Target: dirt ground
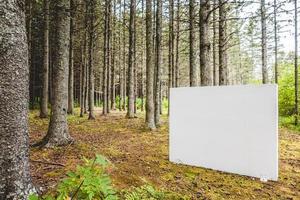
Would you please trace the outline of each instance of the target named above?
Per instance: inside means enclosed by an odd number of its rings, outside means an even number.
[[[96,120],[92,121],[87,120],[87,115],[82,118],[77,115],[69,116],[69,130],[76,143],[68,146],[50,149],[31,149],[30,153],[31,169],[34,182],[45,190],[52,190],[56,186],[60,179],[64,178],[67,171],[76,169],[76,164],[80,163],[82,157],[92,158],[97,154],[101,154],[107,157],[114,165],[111,176],[114,184],[117,189],[125,189],[131,186],[138,186],[146,184],[150,184],[154,186],[185,195],[192,199],[255,199],[259,200],[264,199],[300,199],[300,134],[296,133],[284,128],[280,128],[280,147],[279,180],[276,182],[271,181],[265,182],[261,182],[257,179],[195,167],[174,164],[168,161],[168,121],[166,116],[163,116],[162,125],[157,131],[151,132],[145,128],[143,114],[139,114],[137,119],[126,119],[124,112],[113,112],[106,117],[100,115],[100,110],[97,110],[97,116]],[[33,143],[41,139],[46,133],[48,126],[48,119],[39,119],[37,110],[30,113],[30,142]]]

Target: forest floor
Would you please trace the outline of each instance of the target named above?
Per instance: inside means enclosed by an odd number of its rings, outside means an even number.
[[[264,199],[300,199],[300,134],[285,128],[280,128],[279,138],[280,146],[279,180],[276,182],[272,181],[262,182],[257,179],[196,167],[174,164],[168,161],[168,120],[166,116],[162,117],[163,124],[157,131],[151,132],[146,129],[144,123],[144,115],[140,113],[136,119],[126,119],[124,112],[113,112],[105,117],[100,115],[100,110],[97,110],[97,118],[93,121],[87,120],[87,116],[80,118],[78,114],[68,117],[70,133],[77,143],[69,146],[49,149],[31,149],[30,154],[32,176],[35,183],[46,190],[50,190],[54,188],[61,179],[65,177],[67,171],[74,170],[81,161],[82,157],[93,158],[97,153],[105,156],[113,163],[114,167],[111,176],[114,186],[118,189],[127,189],[133,186],[138,186],[149,184],[155,187],[164,189],[188,196],[191,199]],[[40,119],[38,116],[38,111],[30,111],[30,142],[33,143],[41,139],[46,133],[49,121],[48,119]]]

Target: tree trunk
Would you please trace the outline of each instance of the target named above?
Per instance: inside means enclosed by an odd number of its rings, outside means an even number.
[[[67,120],[68,79],[69,55],[69,47],[70,25],[70,11],[69,13],[70,4],[69,0],[53,0],[54,6],[54,10],[56,10],[54,15],[55,23],[54,22],[55,39],[56,43],[53,60],[53,103],[51,104],[52,112],[49,126],[47,135],[43,139],[39,145],[47,147],[58,146],[66,145],[73,141],[73,140],[69,134]]]
[[[274,8],[274,54],[275,58],[273,59],[275,59],[274,63],[275,67],[275,83],[278,84],[278,38],[277,34],[278,30],[277,25],[277,0],[274,0],[274,6],[273,4]]]
[[[81,64],[80,68],[81,66],[80,75],[80,86],[81,90],[80,99],[80,117],[83,117],[84,111],[85,108],[83,107],[85,106],[84,101],[85,97],[84,99],[85,89],[85,58],[84,49],[86,48],[81,46]],[[85,45],[85,40],[84,43]]]
[[[111,109],[114,110],[115,110],[116,106],[115,105],[116,94],[115,83],[115,77],[116,59],[116,24],[116,0],[114,0],[113,3],[114,11],[112,17],[113,24],[112,25],[112,60],[111,77]]]
[[[33,4],[32,0],[25,0],[26,8],[26,30],[27,34],[28,50],[28,61],[30,78],[29,79],[29,96],[30,100],[29,101],[30,109],[33,109],[34,107],[34,79],[33,77],[34,71],[32,63],[32,6],[33,8],[32,4]]]
[[[130,118],[134,118],[135,114],[134,116],[134,30],[135,16],[136,4],[135,0],[131,0],[130,3],[130,15],[129,34],[129,47],[128,74],[128,104],[127,117]]]
[[[0,131],[1,135],[0,142],[0,199],[28,199],[29,194],[35,192],[31,180],[29,165],[29,156],[28,147],[29,143],[28,132],[28,93],[29,81],[28,76],[29,72],[28,67],[28,46],[26,38],[25,19],[24,7],[25,1],[11,1],[5,0],[0,3],[0,36],[1,40],[0,57],[0,89],[1,93],[0,104]]]
[[[298,16],[297,18],[298,13],[297,0],[294,0],[295,12],[295,26],[295,53],[294,57],[295,75],[295,114],[295,125],[299,124],[298,123],[298,20],[297,22]]]
[[[43,66],[42,85],[41,104],[40,117],[43,118],[47,118],[48,114],[48,86],[49,78],[48,80],[49,74],[49,0],[44,0],[44,30],[43,57]]]
[[[112,33],[111,24],[112,18],[113,18],[111,13],[112,11],[112,1],[110,1],[109,11],[109,15],[108,32],[108,54],[107,58],[108,62],[107,69],[107,109],[107,113],[110,113],[111,107],[111,90],[112,86],[111,84],[112,64],[113,49],[112,48],[112,38],[113,40]]]
[[[213,45],[212,43],[213,49],[212,51],[213,55],[213,84],[214,86],[218,85],[217,74],[217,7],[217,0],[214,0],[214,4],[213,19]]]
[[[173,85],[174,81],[174,72],[173,74],[174,68],[174,0],[169,0],[169,33],[168,50],[169,50],[168,57],[169,78],[169,88],[171,88],[175,85]]]
[[[127,87],[126,70],[126,4],[125,0],[124,0],[123,5],[124,3],[123,8],[124,8],[123,11],[123,85],[124,83],[123,88],[123,106],[122,104],[123,110],[126,110],[126,103],[127,91]]]
[[[89,115],[88,119],[91,120],[95,119],[94,110],[94,75],[93,56],[93,46],[94,36],[93,38],[94,32],[94,0],[90,0],[89,5],[90,3],[89,14],[90,14],[89,21],[90,21],[89,28],[89,43],[88,56],[89,62],[88,67],[89,65],[89,79],[88,77],[89,83]]]
[[[261,22],[262,38],[261,42],[262,48],[262,80],[263,84],[264,84],[268,83],[268,79],[267,62],[267,46],[266,39],[267,35],[266,30],[266,15],[265,0],[261,0]]]
[[[119,23],[119,35],[118,40],[119,38],[118,44],[119,48],[118,46],[119,52],[118,50],[119,60],[118,62],[119,66],[119,111],[122,111],[123,95],[124,88],[123,87],[123,70],[121,62],[122,58],[122,53],[121,42],[121,38],[122,30],[121,32],[122,27]],[[122,15],[122,9],[121,5],[122,1],[120,0],[119,1],[119,6],[120,4],[119,13],[120,18]],[[125,62],[124,60],[123,62]],[[121,21],[121,18],[120,19]]]
[[[211,86],[212,84],[212,74],[210,60],[210,42],[209,38],[210,16],[209,17],[210,11],[210,0],[201,0],[200,3],[200,54],[200,61],[201,81],[201,86]]]
[[[103,78],[103,115],[107,115],[108,111],[108,75],[109,55],[110,57],[109,50],[109,39],[110,41],[109,35],[109,31],[110,15],[110,11],[111,7],[110,0],[106,0],[105,3],[105,14],[104,41],[104,55]]]
[[[86,41],[87,43],[85,47],[85,57],[86,55],[85,64],[85,83],[86,81],[85,86],[85,98],[84,103],[85,101],[85,107],[83,108],[85,108],[84,112],[86,115],[89,109],[90,109],[89,106],[89,68],[88,51],[88,33],[86,36]],[[88,31],[88,30],[89,29],[85,30]]]
[[[136,19],[134,22],[134,28],[133,33],[134,37],[133,54],[134,54],[133,57],[133,69],[134,79],[133,77],[134,81],[133,80],[134,84],[134,113],[136,117],[137,109],[137,102],[136,104],[137,98],[137,56],[136,58],[137,50],[136,52],[137,45],[137,41],[136,37],[137,39],[136,24]]]
[[[142,36],[141,44],[142,48],[141,57],[142,61],[141,62],[141,68],[140,83],[141,104],[141,110],[143,113],[144,109],[144,61],[145,61],[144,57],[145,47],[144,40],[143,38],[145,37],[144,30],[144,24],[145,23],[141,23],[141,38]],[[144,0],[142,0],[142,21],[144,22]]]
[[[146,76],[147,82],[146,87],[146,121],[147,125],[151,130],[157,128],[155,127],[154,112],[154,96],[153,92],[154,80],[154,70],[152,54],[153,53],[152,36],[152,0],[146,0],[146,70],[147,68]]]
[[[86,114],[87,112],[88,104],[87,100],[88,94],[88,83],[87,79],[88,75],[88,64],[87,53],[87,49],[88,43],[87,45],[87,40],[88,32],[87,34],[88,26],[88,2],[85,2],[85,10],[84,19],[85,27],[83,37],[85,38],[83,39],[84,43],[83,47],[84,63],[82,72],[83,74],[82,78],[83,84],[83,106],[83,113]]]
[[[219,85],[227,85],[228,74],[227,63],[227,51],[226,42],[227,44],[226,37],[226,33],[227,29],[226,22],[227,11],[226,8],[226,4],[225,0],[219,0]]]
[[[69,55],[69,69],[68,88],[68,114],[73,114],[74,110],[74,96],[73,92],[74,90],[73,86],[74,74],[73,70],[74,72],[73,51],[73,40],[74,18],[74,8],[75,8],[73,4],[74,4],[74,0],[70,0],[70,15],[71,13],[70,22],[70,36]]]
[[[162,39],[162,2],[161,0],[157,0],[156,13],[156,47],[155,66],[155,125],[158,126],[159,126],[160,122],[160,92],[161,72],[161,67]]]
[[[179,48],[180,44],[179,46],[180,38],[180,0],[177,0],[177,8],[176,25],[176,41],[175,54],[176,58],[174,67],[175,69],[175,87],[178,87],[179,85],[179,58],[180,60],[179,55]]]
[[[195,0],[189,0],[189,60],[190,78],[190,86],[192,87],[197,86],[197,70],[195,62],[195,35],[194,31],[195,19],[195,14],[194,10],[195,6]]]

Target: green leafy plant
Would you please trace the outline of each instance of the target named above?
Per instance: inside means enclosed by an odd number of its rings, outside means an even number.
[[[58,186],[58,190],[57,190],[59,194],[57,200],[63,200],[68,197],[77,197],[77,199],[88,200],[94,199],[105,200],[113,200],[117,199],[116,191],[113,189],[109,175],[105,172],[110,163],[103,156],[97,155],[95,159],[91,160],[84,158],[84,165],[78,166],[75,172],[68,172],[68,177],[63,180]]]
[[[289,116],[293,114],[294,114],[294,103],[295,99],[294,90],[295,89],[294,82],[294,72],[293,65],[289,64],[283,64],[280,66],[281,72],[278,85],[279,85],[278,91],[279,93],[279,100],[278,98],[279,104],[279,114],[282,116]]]
[[[72,199],[85,200],[118,200],[117,194],[113,187],[112,188],[111,180],[107,172],[108,167],[111,166],[110,162],[104,157],[98,154],[94,160],[83,158],[84,164],[82,165],[78,165],[75,172],[68,172],[66,177],[58,186],[57,191],[57,195],[54,197],[48,196],[47,199],[45,197],[40,199],[53,200],[51,199],[64,200]],[[29,199],[31,200],[35,200],[39,199],[36,195],[31,195]]]

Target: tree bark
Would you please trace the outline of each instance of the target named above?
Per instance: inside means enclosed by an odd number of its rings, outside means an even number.
[[[123,7],[124,8],[123,11],[123,85],[123,104],[122,106],[123,110],[126,110],[126,106],[127,90],[127,86],[126,69],[126,1],[124,0],[123,3],[124,4]]]
[[[133,33],[134,37],[133,52],[134,56],[133,54],[133,72],[134,76],[133,80],[134,84],[134,113],[136,117],[137,109],[137,55],[136,57],[137,53],[137,39],[136,20],[134,20],[134,28]]]
[[[155,66],[155,125],[158,126],[160,125],[160,94],[161,70],[161,57],[162,49],[161,51],[162,45],[162,2],[161,0],[157,0],[156,13],[156,47]]]
[[[73,91],[74,91],[73,85],[74,75],[74,71],[73,50],[73,45],[74,19],[74,8],[75,8],[73,4],[74,4],[74,0],[70,0],[70,36],[69,55],[69,69],[68,88],[68,114],[73,114],[74,110],[74,95]]]
[[[48,88],[49,78],[48,80],[49,74],[49,0],[44,0],[44,26],[43,55],[43,65],[42,84],[41,104],[40,117],[41,118],[47,118],[48,114]]]
[[[102,110],[103,115],[107,115],[108,113],[109,102],[108,101],[108,82],[109,58],[110,54],[109,50],[110,46],[109,42],[110,38],[109,31],[110,17],[110,13],[111,7],[110,0],[106,0],[105,3],[105,18],[104,37],[104,55],[103,78],[103,112]]]
[[[261,25],[262,37],[261,41],[262,49],[262,80],[263,84],[264,84],[268,83],[268,79],[267,62],[267,43],[266,39],[267,35],[266,30],[266,15],[265,0],[261,0]]]
[[[169,47],[168,46],[169,53],[168,55],[169,59],[168,57],[169,79],[169,88],[172,88],[174,85],[174,0],[169,0],[169,39],[168,43]]]
[[[213,45],[212,43],[213,49],[212,51],[213,55],[213,84],[214,86],[218,85],[217,74],[217,7],[217,0],[214,0],[214,4],[213,19]]]
[[[141,62],[141,69],[140,84],[141,104],[141,110],[143,113],[144,109],[144,65],[145,61],[144,57],[145,53],[145,46],[144,39],[142,39],[141,44],[142,48],[141,57],[142,61]],[[141,23],[141,37],[143,38],[145,37],[144,30],[144,24],[145,23]],[[144,22],[144,0],[142,0],[142,21]]]
[[[297,0],[294,0],[295,20],[295,26],[294,24],[295,32],[295,48],[294,57],[295,75],[295,114],[294,112],[295,118],[295,125],[299,124],[298,123],[298,89],[298,19],[298,13]]]
[[[131,0],[130,3],[130,11],[129,38],[129,46],[128,69],[128,104],[127,117],[130,118],[134,118],[135,114],[134,113],[134,30],[135,16],[136,6],[136,2],[135,0]]]
[[[90,0],[89,5],[90,3],[89,14],[90,14],[89,21],[90,21],[89,26],[89,46],[88,53],[89,65],[88,63],[89,69],[89,79],[88,77],[89,83],[89,115],[88,119],[91,120],[95,119],[94,108],[94,74],[93,57],[93,53],[94,29],[94,0]]]
[[[277,23],[277,0],[274,0],[274,6],[273,4],[274,8],[274,55],[275,59],[274,63],[275,67],[275,83],[278,84],[278,38],[277,34],[278,30]]]
[[[29,74],[30,78],[29,79],[29,96],[30,100],[29,101],[30,109],[33,109],[34,107],[34,69],[32,63],[32,12],[33,4],[32,0],[25,0],[26,8],[26,29],[27,33],[28,51],[28,56]]]
[[[26,1],[15,1],[3,0],[0,4],[0,39],[1,37],[0,46],[0,97],[0,131],[1,135],[0,140],[0,199],[7,200],[24,199],[28,199],[29,194],[35,192],[31,180],[29,165],[29,154],[28,150],[29,144],[28,129],[28,90],[29,86],[28,47],[26,36],[24,6]]]
[[[176,39],[175,54],[176,58],[175,59],[175,66],[174,64],[175,72],[175,87],[178,87],[179,85],[179,58],[180,60],[179,54],[180,32],[180,0],[177,0],[177,7],[176,24]]]
[[[115,70],[116,66],[116,32],[116,0],[114,0],[113,3],[113,12],[114,10],[112,17],[112,22],[113,20],[112,27],[112,59],[111,76],[111,109],[114,110],[116,109],[115,101],[116,97],[115,78],[115,74],[116,74]]]
[[[195,0],[189,0],[189,60],[190,78],[190,86],[192,87],[197,86],[197,70],[195,62],[195,35],[194,31],[195,19],[195,14],[194,10],[195,6]]]
[[[212,84],[212,73],[210,61],[210,53],[211,46],[209,38],[210,17],[210,0],[201,0],[200,3],[200,54],[200,61],[201,81],[201,86],[211,86]]]
[[[124,90],[123,85],[123,68],[121,63],[122,57],[122,53],[121,40],[122,28],[122,27],[119,23],[119,34],[118,39],[119,39],[118,43],[119,49],[118,53],[119,57],[118,65],[119,63],[119,111],[122,111],[123,95]],[[122,15],[122,8],[121,6],[122,2],[123,1],[119,0],[119,6],[120,4],[119,13],[120,18]],[[123,62],[125,62],[124,60]],[[121,18],[120,19],[121,21]]]
[[[73,140],[69,133],[67,119],[67,110],[68,88],[68,78],[69,56],[69,47],[70,25],[70,4],[69,0],[53,0],[54,6],[54,10],[56,10],[54,17],[55,22],[54,24],[55,38],[56,44],[53,59],[53,102],[51,105],[52,111],[48,130],[47,134],[38,145],[45,146],[45,147],[62,146],[71,143]]]
[[[152,63],[153,62],[152,53],[153,55],[152,34],[152,0],[146,0],[146,70],[147,68],[146,75],[146,82],[147,80],[146,89],[146,122],[148,127],[152,130],[156,128],[155,126],[154,113],[154,96],[153,92],[154,82],[154,67]]]
[[[80,86],[81,90],[80,99],[80,117],[83,117],[84,111],[85,108],[83,107],[85,106],[84,101],[85,97],[84,99],[85,89],[85,60],[84,49],[86,48],[81,46],[81,64],[80,69],[81,67],[80,74]],[[83,43],[85,44],[85,40]]]
[[[219,0],[219,85],[226,85],[228,84],[227,79],[228,79],[227,58],[227,50],[226,45],[227,43],[226,38],[227,40],[226,31],[227,28],[226,23],[226,18],[227,14],[226,5],[228,3],[224,2],[227,0]]]

